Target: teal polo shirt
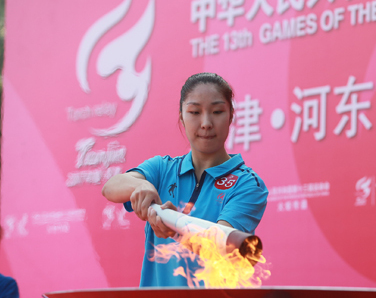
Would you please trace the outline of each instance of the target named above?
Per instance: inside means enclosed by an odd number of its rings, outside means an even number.
[[[246,166],[240,154],[232,155],[230,159],[220,165],[205,170],[199,182],[195,176],[191,152],[185,155],[173,158],[169,156],[156,156],[147,160],[135,168],[128,170],[139,172],[156,188],[163,203],[170,201],[177,207],[179,211],[194,217],[214,222],[221,220],[228,222],[236,229],[253,234],[266,208],[268,191],[262,179],[250,168]],[[172,238],[165,239],[156,237],[148,221],[145,227],[145,254],[143,262],[140,285],[142,287],[171,287],[187,286],[187,280],[180,276],[173,276],[174,270],[181,266],[186,269],[187,263],[191,271],[198,269],[197,263],[172,257],[168,263],[150,262],[149,257],[154,253],[154,246],[175,242]],[[132,212],[131,202],[123,203],[127,211]]]

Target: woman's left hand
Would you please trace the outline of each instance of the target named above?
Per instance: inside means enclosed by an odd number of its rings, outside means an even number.
[[[148,212],[148,221],[157,237],[166,239],[166,238],[174,236],[176,232],[165,225],[160,217],[152,207],[149,207]],[[162,210],[163,209],[170,209],[176,211],[177,211],[177,207],[173,205],[169,200],[168,202],[167,202],[160,206]]]

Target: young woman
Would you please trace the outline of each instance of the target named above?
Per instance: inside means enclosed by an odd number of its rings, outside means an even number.
[[[112,202],[123,203],[127,211],[134,211],[140,219],[147,221],[145,228],[145,251],[140,286],[187,286],[187,280],[181,276],[173,276],[174,270],[181,266],[194,270],[195,263],[187,260],[172,258],[165,264],[150,261],[148,257],[154,250],[154,246],[173,242],[174,231],[165,226],[160,218],[153,209],[148,207],[153,203],[162,204],[162,209],[168,208],[182,212],[191,216],[207,220],[238,229],[245,232],[254,233],[255,229],[260,221],[265,209],[268,192],[263,181],[252,169],[246,166],[240,154],[230,156],[225,149],[225,143],[233,117],[234,110],[232,105],[233,91],[227,82],[218,75],[210,73],[199,73],[188,78],[181,90],[180,107],[179,116],[192,150],[187,155],[172,158],[168,156],[156,156],[144,162],[136,168],[131,169],[126,173],[112,177],[104,186],[102,192],[105,197]]]

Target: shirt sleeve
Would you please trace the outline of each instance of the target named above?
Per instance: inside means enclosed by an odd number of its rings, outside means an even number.
[[[223,220],[232,225],[235,229],[254,234],[255,230],[259,223],[264,213],[267,202],[268,191],[264,183],[255,173],[246,176],[241,182],[239,178],[239,183],[236,187],[231,195],[226,202],[224,207],[216,221]]]
[[[1,274],[0,275],[0,297],[19,298],[19,291],[18,286],[16,282],[13,278],[5,276]]]
[[[130,172],[135,171],[143,175],[146,179],[148,181],[154,185],[154,186],[157,190],[159,189],[160,177],[161,170],[162,166],[162,157],[160,156],[156,156],[154,157],[149,159],[145,161],[138,166],[130,169],[126,172]],[[128,212],[132,212],[133,210],[130,201],[123,204],[125,208]]]

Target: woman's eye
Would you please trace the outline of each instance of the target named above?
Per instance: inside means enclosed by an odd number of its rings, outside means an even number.
[[[190,111],[189,113],[194,115],[198,115],[200,113],[197,111]]]
[[[219,114],[223,113],[223,111],[214,111],[214,114]]]

